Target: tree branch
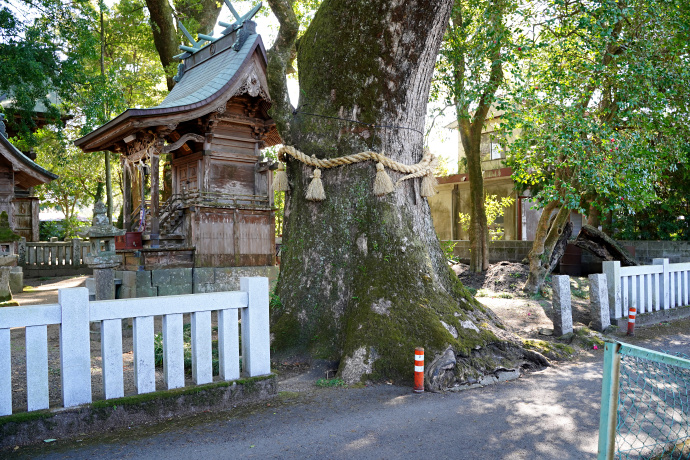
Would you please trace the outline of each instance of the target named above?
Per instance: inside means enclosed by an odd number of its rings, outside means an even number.
[[[290,101],[287,86],[287,72],[294,58],[294,49],[299,29],[299,25],[293,8],[294,0],[268,0],[268,4],[280,23],[278,35],[274,44],[268,52],[268,66],[267,70],[269,91],[273,100],[273,104],[270,112],[276,124],[284,143],[290,144],[292,142],[291,125],[294,109]]]

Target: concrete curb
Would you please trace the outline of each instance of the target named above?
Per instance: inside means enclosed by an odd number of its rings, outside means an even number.
[[[158,423],[174,417],[188,416],[206,411],[219,411],[228,410],[239,404],[270,397],[277,394],[276,376],[272,374],[267,376],[248,378],[229,382],[223,381],[199,386],[128,396],[122,398],[98,401],[90,404],[68,409],[52,409],[40,411],[18,413],[0,418],[0,451],[37,443],[49,438],[60,439],[88,436],[110,430],[151,423]]]
[[[645,326],[658,324],[664,321],[671,321],[690,317],[690,307],[686,306],[681,306],[670,309],[641,314],[637,314],[635,322],[636,326]],[[621,330],[627,330],[628,317],[616,319],[615,323],[619,328]]]

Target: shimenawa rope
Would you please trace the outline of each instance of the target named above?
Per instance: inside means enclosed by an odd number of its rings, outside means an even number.
[[[435,195],[437,182],[433,175],[438,163],[437,158],[426,148],[422,159],[417,165],[407,165],[393,160],[379,153],[371,151],[366,151],[351,155],[330,159],[319,159],[314,156],[310,157],[291,146],[282,146],[278,153],[278,158],[281,162],[285,162],[288,155],[303,163],[316,168],[311,182],[308,187],[305,198],[312,201],[321,201],[326,198],[321,179],[321,169],[327,169],[371,160],[377,162],[373,191],[375,195],[380,196],[390,193],[405,180],[422,177],[421,196],[427,197]],[[281,163],[275,176],[274,187],[276,191],[288,191],[289,187],[285,166]],[[394,184],[386,172],[385,167],[395,171],[406,174]]]

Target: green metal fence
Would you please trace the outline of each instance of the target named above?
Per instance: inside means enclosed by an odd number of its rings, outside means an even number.
[[[598,459],[635,459],[662,460],[690,459],[690,360],[622,343],[607,343],[605,347],[598,455]]]

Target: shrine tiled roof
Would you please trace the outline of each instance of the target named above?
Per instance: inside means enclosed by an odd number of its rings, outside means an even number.
[[[58,176],[48,171],[40,166],[25,155],[15,147],[0,133],[0,156],[12,164],[17,182],[26,188],[43,184],[58,178]]]
[[[83,137],[75,141],[76,145],[87,151],[97,151],[106,148],[119,138],[127,135],[134,130],[157,124],[161,117],[172,116],[185,116],[186,111],[190,113],[190,118],[199,117],[198,110],[212,109],[214,104],[223,102],[222,97],[231,88],[238,85],[244,69],[252,61],[254,53],[258,53],[264,66],[266,62],[266,52],[260,36],[255,33],[255,25],[249,21],[237,33],[227,34],[193,53],[187,52],[179,56],[183,60],[176,78],[177,83],[161,104],[150,108],[135,108],[129,109],[105,124]]]
[[[231,41],[223,50],[225,37],[217,42],[208,46],[208,52],[204,48],[198,53],[204,58],[203,54],[210,54],[212,47],[222,48],[198,64],[185,71],[182,77],[165,99],[160,105],[150,110],[189,106],[207,101],[220,91],[231,81],[246,59],[256,48],[261,41],[260,36],[254,33],[247,36],[245,42],[239,50],[235,51]],[[186,61],[194,58],[189,57]]]

